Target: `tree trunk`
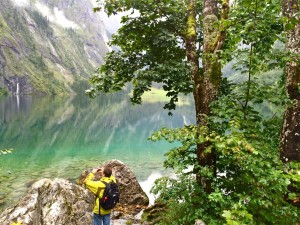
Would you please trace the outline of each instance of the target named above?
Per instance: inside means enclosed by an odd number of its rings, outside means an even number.
[[[280,157],[283,162],[295,161],[300,162],[300,55],[300,22],[291,30],[287,32],[287,40],[286,47],[288,51],[292,54],[292,59],[286,65],[285,71],[286,81],[286,90],[289,97],[293,102],[293,106],[288,106],[285,113],[283,126],[281,134],[280,147]],[[282,0],[282,9],[283,15],[290,19],[295,17],[295,16],[299,11],[299,0]]]
[[[219,61],[219,56],[218,51],[222,47],[225,37],[225,32],[222,27],[218,27],[215,23],[218,23],[218,15],[217,0],[203,0],[203,34],[204,38],[203,45],[203,73],[200,75],[199,66],[199,59],[197,55],[196,48],[196,0],[188,0],[188,15],[186,39],[187,59],[192,66],[192,78],[194,82],[195,89],[193,94],[194,96],[196,115],[196,122],[199,127],[206,125],[205,116],[209,116],[210,112],[210,103],[216,99],[219,89],[221,78],[221,65]],[[215,155],[213,151],[209,153],[204,153],[205,149],[211,144],[209,143],[197,144],[197,158],[200,166],[209,166],[214,172],[216,171],[215,164]],[[198,173],[197,179],[199,183],[208,194],[212,191],[211,186],[211,180],[202,176]],[[226,19],[228,14],[228,1],[223,1],[222,19]]]
[[[217,0],[203,0],[203,56],[202,60],[203,68],[203,74],[201,77],[199,89],[199,100],[197,103],[200,109],[197,115],[197,122],[199,126],[206,125],[205,117],[204,119],[203,115],[210,116],[210,103],[215,100],[219,89],[221,78],[221,65],[219,62],[218,54],[215,53],[215,43],[218,37],[219,31],[218,27],[215,26],[218,21],[218,17]],[[197,156],[199,165],[209,167],[211,171],[215,174],[216,172],[216,156],[214,151],[209,152],[205,153],[206,148],[211,144],[207,142],[206,143],[198,144],[197,149]],[[212,179],[205,177],[200,175],[198,179],[200,183],[201,182],[204,189],[207,193],[211,193],[212,191],[211,183]]]
[[[196,37],[197,33],[196,28],[197,24],[196,23],[196,0],[188,0],[188,16],[187,21],[186,42],[186,51],[187,59],[191,66],[191,73],[195,88],[193,94],[195,103],[195,107],[196,115],[198,115],[200,111],[200,108],[198,103],[200,94],[199,93],[200,80],[199,67],[199,59],[197,54],[196,45]],[[198,120],[197,118],[197,122],[198,124]]]

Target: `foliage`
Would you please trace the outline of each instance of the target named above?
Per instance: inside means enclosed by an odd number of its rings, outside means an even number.
[[[198,128],[192,125],[176,129],[169,129],[165,128],[152,135],[151,140],[165,139],[170,142],[179,141],[182,145],[171,150],[167,155],[165,166],[176,169],[178,174],[177,179],[165,178],[158,180],[153,190],[156,194],[160,193],[160,201],[168,203],[169,210],[161,224],[166,224],[169,216],[176,214],[178,218],[170,224],[192,224],[195,218],[201,218],[208,224],[218,224],[222,223],[233,224],[294,224],[298,221],[299,209],[291,205],[285,201],[285,192],[289,194],[295,200],[298,196],[288,191],[291,175],[297,185],[299,184],[298,175],[283,172],[284,166],[278,156],[278,139],[281,126],[281,115],[265,118],[251,106],[244,107],[242,103],[245,97],[242,93],[243,85],[231,85],[225,95],[221,96],[212,106],[213,114],[208,120],[210,128],[204,127]],[[216,161],[217,177],[213,176],[211,169],[206,167],[201,168],[201,175],[213,178],[214,191],[209,194],[205,193],[195,180],[196,144],[209,141],[212,146],[206,150],[208,152],[214,150],[217,157]],[[281,99],[285,96],[275,96],[274,91],[280,87],[269,88],[262,86],[263,92],[257,92],[251,95],[251,101],[252,105],[261,103],[260,99],[272,96],[275,98],[268,98],[278,105],[277,99]]]
[[[94,86],[86,92],[92,97],[96,97],[97,91],[107,92],[118,91],[127,83],[131,82],[133,86],[133,94],[131,101],[138,104],[142,101],[141,97],[145,91],[149,91],[152,84],[154,82],[163,84],[163,89],[167,92],[167,96],[170,97],[170,102],[165,105],[165,108],[171,110],[175,109],[179,93],[190,93],[194,90],[190,76],[190,68],[186,60],[184,41],[186,17],[185,9],[186,5],[185,1],[171,1],[167,0],[161,1],[130,1],[106,1],[103,6],[109,15],[122,11],[130,10],[128,15],[123,16],[121,21],[123,25],[119,30],[117,35],[113,35],[110,45],[117,45],[121,50],[115,50],[107,54],[105,64],[98,69],[96,75],[92,77],[91,82]]]
[[[165,167],[176,169],[177,178],[162,178],[157,180],[152,192],[160,196],[159,200],[166,204],[168,211],[161,218],[160,224],[193,224],[196,219],[202,219],[208,224],[294,224],[298,222],[299,209],[290,204],[286,200],[296,201],[299,197],[289,189],[292,180],[294,186],[298,186],[298,170],[290,172],[279,159],[278,146],[279,135],[282,124],[282,108],[288,102],[283,94],[283,83],[273,78],[273,82],[264,83],[257,77],[264,72],[275,70],[282,71],[284,63],[290,59],[280,46],[285,40],[282,35],[284,19],[281,15],[280,0],[237,0],[232,2],[228,20],[223,18],[215,27],[221,27],[227,34],[225,48],[220,51],[223,63],[232,62],[237,73],[246,77],[245,81],[238,84],[229,84],[225,79],[219,98],[210,106],[211,114],[206,119],[206,126],[189,125],[182,128],[170,129],[165,128],[153,134],[150,139],[154,141],[164,139],[170,142],[180,142],[181,146],[171,149],[166,155]],[[186,62],[185,45],[187,17],[186,1],[157,0],[127,1],[115,0],[117,1],[105,1],[101,6],[110,14],[129,11],[122,19],[123,26],[113,38],[110,44],[119,46],[120,50],[109,53],[106,58],[106,62],[91,79],[93,87],[87,91],[91,97],[95,97],[98,91],[108,92],[121,90],[128,82],[133,84],[132,102],[140,104],[142,94],[150,89],[153,82],[163,83],[163,88],[172,99],[164,108],[175,109],[178,93],[191,93],[194,88],[191,79],[191,66]],[[202,56],[201,51],[203,37],[201,27],[202,21],[201,6],[198,1],[199,10],[197,16],[197,32],[198,56]],[[215,165],[202,167],[198,165],[199,158],[215,155]],[[205,180],[212,180],[212,192],[204,191],[206,187],[200,187],[196,177]],[[271,115],[262,115],[260,109],[265,103],[278,110]],[[208,146],[200,157],[197,148],[202,145]]]
[[[283,25],[283,19],[281,16],[281,5],[279,0],[270,0],[266,1],[258,0],[253,1],[245,0],[235,0],[231,7],[229,19],[223,22],[227,27],[227,37],[225,50],[223,52],[223,58],[229,60],[236,59],[235,68],[240,70],[243,73],[258,74],[256,73],[280,67],[282,68],[284,64],[283,56],[285,56],[284,52],[280,51],[283,49],[273,48],[273,46],[279,41],[283,42],[286,40],[282,37]]]
[[[45,35],[49,36],[53,36],[54,33],[53,30],[50,25],[49,22],[48,18],[42,15],[37,11],[32,11],[31,13],[32,17],[35,22],[35,23],[38,27],[38,32],[42,32],[46,34]]]
[[[300,206],[300,192],[299,194],[300,186],[300,163],[298,162],[291,162],[285,165],[284,171],[287,171],[287,175],[291,182],[290,186],[289,187],[290,193],[287,193],[286,197],[288,201],[289,202],[299,208]]]

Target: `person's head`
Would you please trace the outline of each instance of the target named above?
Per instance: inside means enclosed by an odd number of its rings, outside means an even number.
[[[112,170],[110,166],[105,166],[103,169],[103,173],[105,177],[110,177],[112,174]]]

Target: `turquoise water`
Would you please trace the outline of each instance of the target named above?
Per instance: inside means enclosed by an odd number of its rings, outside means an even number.
[[[185,124],[194,123],[194,111],[192,102],[190,98],[183,99],[172,117],[168,116],[168,111],[163,109],[165,102],[155,101],[155,99],[147,100],[140,106],[132,106],[127,95],[115,94],[113,95],[105,95],[93,100],[85,96],[65,97],[58,96],[54,97],[13,96],[0,98],[0,149],[13,149],[13,154],[0,155],[0,211],[16,202],[26,191],[32,182],[42,178],[52,178],[59,177],[74,180],[86,169],[96,166],[107,160],[114,159],[120,160],[129,166],[136,175],[139,182],[144,183],[155,174],[161,174],[166,173],[162,166],[164,159],[164,153],[176,145],[162,141],[153,143],[147,140],[151,133],[163,127],[181,127]]]

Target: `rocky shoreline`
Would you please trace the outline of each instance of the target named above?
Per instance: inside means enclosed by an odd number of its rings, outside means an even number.
[[[27,193],[13,206],[3,211],[0,215],[0,224],[5,225],[10,225],[15,222],[22,221],[23,225],[40,224],[48,225],[67,224],[83,225],[92,224],[92,212],[94,201],[94,195],[83,186],[83,181],[87,175],[93,168],[90,168],[82,173],[79,177],[76,183],[63,179],[42,179],[32,184]],[[125,225],[129,224],[136,225],[142,224],[140,219],[143,209],[147,208],[149,204],[149,198],[141,187],[132,171],[123,163],[117,160],[110,160],[98,166],[110,165],[117,180],[120,191],[120,202],[111,214],[112,220],[112,225]],[[95,180],[100,179],[100,176],[96,174]]]

